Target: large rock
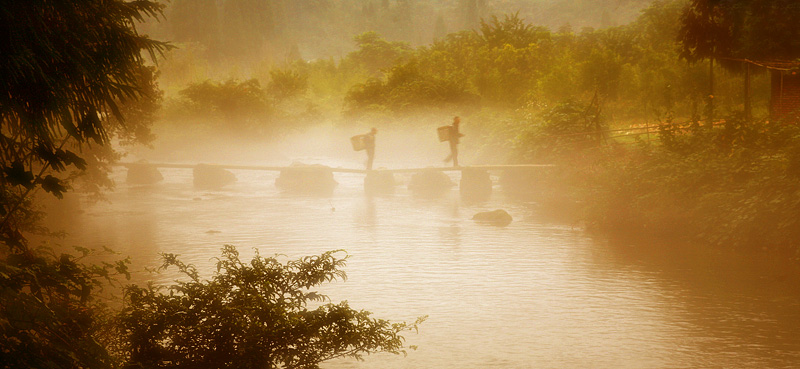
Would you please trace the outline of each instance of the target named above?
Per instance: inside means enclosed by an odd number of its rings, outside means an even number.
[[[492,211],[481,212],[474,215],[472,219],[477,222],[500,226],[504,226],[510,224],[513,219],[505,210],[500,209]]]
[[[210,190],[217,190],[226,185],[236,182],[236,178],[233,173],[220,167],[204,164],[198,164],[193,169],[193,183],[196,188]]]
[[[330,195],[338,184],[333,177],[333,173],[330,167],[319,165],[309,165],[294,163],[292,165],[281,170],[280,174],[275,183],[277,187],[284,191],[298,193],[322,195]]]
[[[456,184],[446,174],[441,171],[433,169],[425,169],[412,175],[408,187],[414,194],[429,197],[438,196],[443,194]]]
[[[157,183],[163,180],[163,176],[156,167],[146,163],[132,163],[126,165],[127,169],[127,181],[129,184],[140,185],[148,185]]]

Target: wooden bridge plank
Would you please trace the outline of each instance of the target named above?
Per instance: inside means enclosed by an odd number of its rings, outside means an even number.
[[[393,173],[411,173],[429,170],[434,171],[459,171],[467,169],[499,170],[510,169],[529,169],[555,167],[555,165],[549,164],[508,164],[504,165],[477,165],[458,167],[435,167],[413,168],[389,169],[377,169],[374,171]],[[215,164],[204,164],[209,166],[218,167],[223,169],[279,171],[291,167],[283,166],[234,165]],[[160,168],[187,169],[192,169],[197,166],[193,164],[155,163],[119,163],[119,165],[127,167],[134,165],[145,165]],[[368,171],[362,169],[336,168],[330,168],[331,172],[346,173],[359,173],[364,174]]]

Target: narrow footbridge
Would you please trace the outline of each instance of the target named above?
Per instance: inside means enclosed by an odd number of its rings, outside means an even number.
[[[488,171],[499,171],[500,181],[504,188],[515,188],[530,191],[543,169],[556,167],[548,164],[477,165],[458,167],[435,167],[367,170],[363,169],[337,168],[319,165],[264,166],[258,165],[194,164],[154,163],[142,162],[128,163],[118,164],[128,169],[127,177],[128,183],[139,185],[151,185],[164,179],[158,168],[193,169],[193,180],[195,188],[206,189],[219,189],[236,181],[236,177],[230,170],[278,171],[280,175],[275,181],[275,185],[284,191],[319,193],[331,193],[338,183],[334,178],[333,173],[352,173],[365,174],[364,185],[366,191],[372,193],[391,192],[398,184],[394,174],[407,173],[413,174],[407,188],[417,193],[430,194],[442,193],[456,184],[443,172],[456,171],[462,172],[459,185],[462,194],[474,197],[486,197],[492,192],[493,183]]]
[[[479,170],[503,170],[544,168],[555,167],[551,164],[506,164],[504,165],[477,165],[453,167],[433,167],[392,169],[378,168],[371,171],[373,172],[396,173],[414,173],[424,171],[439,171],[443,172],[448,171]],[[250,165],[207,164],[185,164],[163,163],[153,163],[141,162],[139,163],[120,163],[119,165],[129,168],[133,166],[147,166],[155,168],[188,169],[193,169],[200,165],[228,170],[249,170],[272,171],[281,171],[285,169],[301,168],[305,166],[272,166]],[[330,171],[336,173],[358,173],[365,174],[370,171],[363,169],[339,168],[329,167]]]

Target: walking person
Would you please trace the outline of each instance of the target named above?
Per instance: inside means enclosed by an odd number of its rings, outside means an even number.
[[[449,137],[448,139],[451,152],[449,156],[443,161],[447,162],[453,160],[453,167],[459,167],[458,160],[458,145],[460,141],[460,137],[463,137],[464,135],[460,133],[459,128],[460,123],[460,119],[457,115],[454,119],[452,124],[449,128]]]
[[[377,129],[373,127],[368,134],[363,135],[363,139],[364,147],[366,151],[367,155],[367,159],[366,168],[368,170],[372,170],[373,160],[374,162],[375,146],[375,134],[377,133]]]

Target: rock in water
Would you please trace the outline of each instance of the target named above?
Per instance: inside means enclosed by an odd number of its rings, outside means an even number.
[[[193,168],[193,182],[195,187],[199,189],[212,190],[217,190],[228,184],[233,183],[236,181],[235,175],[229,171],[219,167],[205,164],[199,164]]]
[[[493,211],[481,212],[474,215],[472,219],[478,222],[480,222],[500,226],[504,226],[510,224],[512,220],[512,216],[505,211],[506,210],[499,209]]]
[[[331,195],[334,189],[339,184],[334,180],[332,169],[329,167],[321,165],[308,165],[297,163],[293,163],[292,165],[281,170],[279,176],[275,182],[276,186],[283,191],[295,193],[318,195]]]
[[[412,175],[408,188],[416,195],[427,197],[435,197],[440,196],[455,185],[448,175],[442,172],[434,169],[426,169]]]
[[[127,164],[128,173],[127,171],[127,182],[136,185],[148,185],[157,183],[163,180],[163,177],[156,167],[145,163]]]

